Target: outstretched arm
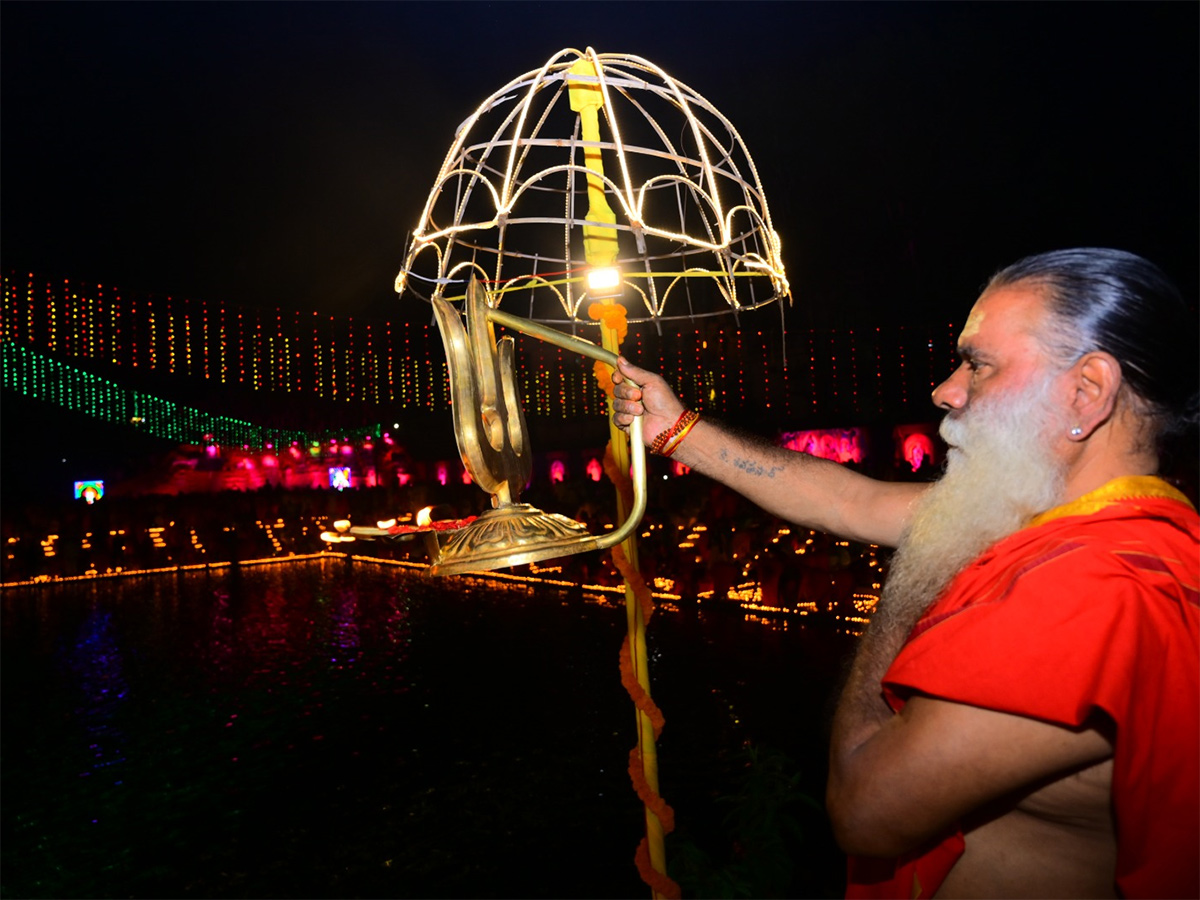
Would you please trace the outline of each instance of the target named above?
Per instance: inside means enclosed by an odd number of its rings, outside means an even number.
[[[672,458],[730,487],[770,513],[791,522],[853,540],[894,547],[909,519],[911,505],[927,486],[910,483],[877,481],[832,462],[772,445],[766,441],[738,433],[707,418],[701,418],[675,452]],[[635,416],[645,416],[642,429],[647,445],[660,433],[674,424],[685,408],[661,376],[637,367],[622,358],[614,374],[614,420],[619,427],[628,427]],[[632,388],[627,379],[642,387]]]

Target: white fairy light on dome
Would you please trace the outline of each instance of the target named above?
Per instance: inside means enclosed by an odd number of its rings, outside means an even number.
[[[621,291],[630,322],[689,319],[757,308],[791,296],[764,191],[751,156],[733,124],[706,99],[641,56],[562,49],[539,68],[520,76],[488,96],[457,130],[409,244],[395,287],[426,299],[461,300],[472,274],[484,281],[495,302],[529,303],[521,313],[538,322],[588,324],[587,303],[602,297],[587,281],[599,242],[608,243]],[[590,111],[579,112],[581,88],[592,94]]]

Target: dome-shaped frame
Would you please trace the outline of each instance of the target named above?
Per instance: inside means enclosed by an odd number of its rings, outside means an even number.
[[[541,322],[588,324],[584,227],[616,228],[623,296],[630,322],[688,319],[756,308],[791,296],[764,192],[751,156],[733,125],[707,100],[642,57],[601,53],[562,49],[540,69],[525,73],[488,97],[458,129],[413,235],[394,287],[426,299],[462,300],[472,273],[486,283],[493,302]],[[579,115],[571,109],[569,83],[597,83],[602,99],[601,141],[582,139]],[[602,179],[604,195],[615,214],[615,223],[588,220],[588,178]],[[579,60],[590,61],[592,76],[580,75]],[[584,162],[598,151],[602,169]]]

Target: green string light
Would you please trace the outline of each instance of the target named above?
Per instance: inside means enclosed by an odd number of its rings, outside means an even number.
[[[383,433],[383,424],[316,432],[257,425],[244,420],[209,413],[118,384],[108,379],[81,370],[9,341],[0,343],[0,369],[3,386],[33,399],[52,403],[92,417],[115,423],[130,424],[153,436],[184,444],[214,443],[218,445],[263,447],[269,444],[284,446],[297,442],[306,445],[336,437],[354,440]]]

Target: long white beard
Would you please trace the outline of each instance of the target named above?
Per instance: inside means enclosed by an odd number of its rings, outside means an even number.
[[[1062,502],[1066,466],[1051,453],[1051,441],[1065,426],[1064,413],[1047,402],[1052,379],[1045,377],[1040,385],[1005,398],[969,408],[969,412],[948,414],[939,431],[950,446],[946,474],[922,497],[894,556],[877,615],[880,627],[891,625],[907,629],[958,572],[1000,539],[1020,529],[1031,517]]]

